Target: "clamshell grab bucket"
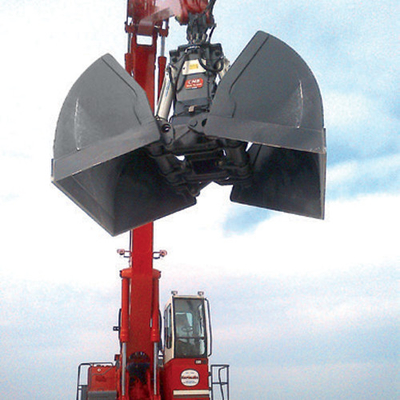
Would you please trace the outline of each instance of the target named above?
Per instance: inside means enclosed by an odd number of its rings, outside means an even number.
[[[253,169],[252,185],[234,185],[230,200],[240,203],[323,219],[324,211],[326,157],[325,131],[323,127],[322,101],[317,83],[311,71],[299,55],[287,45],[278,39],[263,32],[258,32],[248,44],[219,84],[207,121],[205,132],[208,136],[238,140],[248,142],[251,146],[248,151]]]
[[[143,147],[160,139],[159,130],[144,91],[117,62],[111,55],[105,55],[92,64],[81,76],[70,90],[61,110],[56,130],[52,171],[52,182],[113,236],[187,207],[195,203],[195,198],[178,193],[165,182],[153,160],[147,156]]]
[[[301,57],[283,42],[263,32],[258,32],[249,43],[218,84],[215,94],[205,98],[209,105],[196,113],[197,89],[203,86],[187,86],[187,82],[174,86],[187,89],[185,93],[193,103],[174,111],[180,117],[167,120],[154,117],[144,90],[110,55],[103,56],[85,71],[70,90],[60,113],[55,136],[52,175],[53,183],[113,236],[194,205],[199,192],[211,182],[233,185],[231,201],[317,218],[324,217],[326,155],[325,135],[321,97],[315,78]],[[196,82],[205,82],[208,78],[204,69],[201,75]],[[193,82],[194,76],[181,74],[180,79],[188,79]],[[211,51],[220,50],[220,45],[210,46]]]

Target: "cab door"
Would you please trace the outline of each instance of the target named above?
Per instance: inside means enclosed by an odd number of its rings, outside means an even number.
[[[164,342],[165,340],[163,381],[165,400],[177,399],[210,399],[208,363],[210,344],[210,333],[209,320],[205,298],[201,296],[173,296],[166,307],[164,315]]]

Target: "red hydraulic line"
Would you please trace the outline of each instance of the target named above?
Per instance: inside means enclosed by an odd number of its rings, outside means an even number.
[[[121,362],[121,369],[118,370],[119,381],[118,384],[118,390],[121,395],[120,400],[130,400],[127,396],[128,388],[127,381],[128,383],[128,375],[126,370],[127,354],[127,344],[129,340],[129,317],[130,295],[130,280],[132,272],[131,268],[121,270],[120,275],[122,279],[121,302],[121,313],[120,330],[119,335],[121,346],[121,355],[118,357]]]
[[[161,272],[153,268],[153,288],[152,311],[152,318],[151,341],[154,343],[158,343],[160,340],[160,335],[159,312],[159,280],[161,276]]]
[[[159,305],[159,280],[161,276],[161,272],[153,268],[153,286],[152,317],[151,339],[153,346],[153,366],[152,370],[153,378],[153,396],[154,400],[161,400],[160,389],[160,376],[158,366],[158,362],[159,344],[161,339],[160,330]]]
[[[130,268],[121,271],[122,284],[121,297],[121,318],[120,325],[121,323],[119,335],[121,343],[126,343],[129,338],[129,284],[130,284],[129,280],[131,276],[131,269]]]
[[[159,56],[158,59],[158,68],[159,72],[158,79],[158,97],[160,94],[161,90],[165,74],[165,70],[167,61],[167,58],[164,56]]]

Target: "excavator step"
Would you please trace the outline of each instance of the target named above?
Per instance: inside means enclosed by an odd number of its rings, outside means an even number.
[[[88,395],[88,400],[116,400],[117,398],[117,392],[115,391],[98,391],[94,392],[89,392]]]

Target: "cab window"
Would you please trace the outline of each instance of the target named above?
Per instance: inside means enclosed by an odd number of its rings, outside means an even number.
[[[176,298],[174,301],[174,315],[175,337],[175,357],[181,357],[185,358],[190,357],[196,358],[201,357],[207,357],[207,340],[206,335],[204,301],[203,299],[182,299]]]

